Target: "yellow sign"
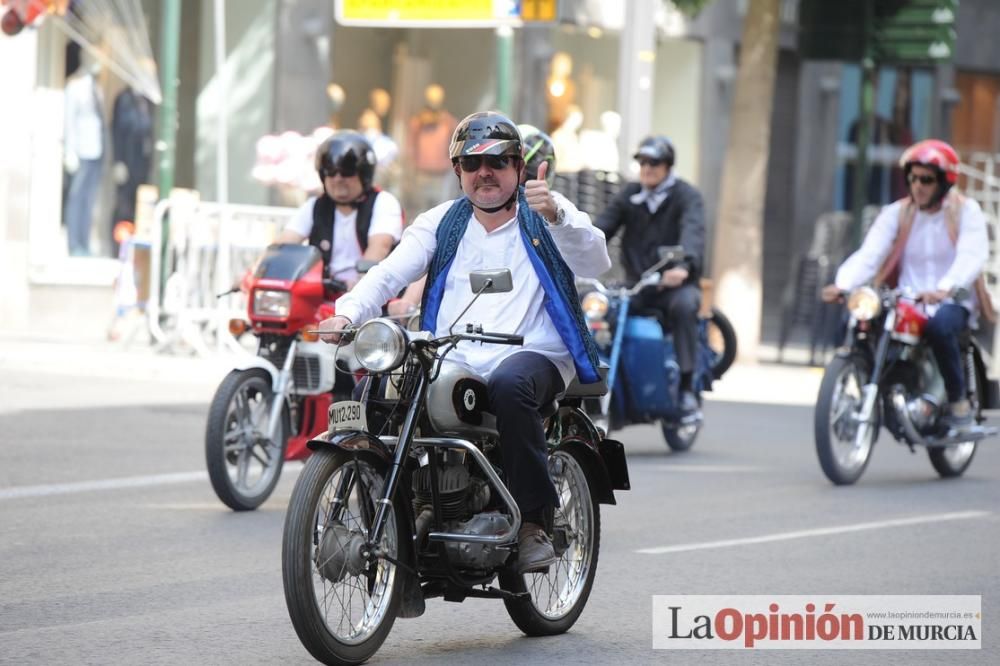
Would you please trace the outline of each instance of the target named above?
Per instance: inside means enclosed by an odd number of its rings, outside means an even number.
[[[520,3],[514,0],[336,0],[336,18],[340,24],[352,26],[392,27],[424,26],[429,27],[458,27],[479,26],[486,27],[512,23],[518,20],[518,11]]]
[[[525,21],[555,21],[557,17],[557,0],[521,0],[521,18]]]

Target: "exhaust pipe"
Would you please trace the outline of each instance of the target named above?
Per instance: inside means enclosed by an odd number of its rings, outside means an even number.
[[[978,424],[953,435],[951,431],[943,437],[926,438],[917,431],[910,418],[905,395],[900,385],[894,385],[890,391],[891,402],[895,411],[895,415],[901,426],[907,439],[911,444],[929,447],[948,447],[970,442],[975,442],[990,436],[997,435],[998,428],[983,426]]]

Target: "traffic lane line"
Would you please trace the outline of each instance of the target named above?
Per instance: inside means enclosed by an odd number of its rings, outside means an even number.
[[[991,515],[990,511],[974,511],[954,512],[928,515],[823,528],[776,533],[754,537],[646,548],[635,550],[636,553],[654,555],[714,549],[834,535],[872,530],[911,526],[939,522],[985,518]]]

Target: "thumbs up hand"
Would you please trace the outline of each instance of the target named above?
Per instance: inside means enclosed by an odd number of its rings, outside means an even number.
[[[545,178],[548,166],[548,162],[543,162],[539,167],[536,179],[525,181],[525,195],[530,208],[540,214],[550,223],[555,223],[557,214],[557,206],[551,194]]]

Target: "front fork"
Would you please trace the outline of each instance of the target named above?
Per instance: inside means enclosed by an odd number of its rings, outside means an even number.
[[[855,448],[861,448],[867,445],[874,423],[874,412],[877,401],[879,389],[879,382],[884,368],[891,336],[895,323],[895,310],[890,310],[886,316],[882,334],[876,347],[873,366],[869,380],[862,388],[862,395],[861,406],[855,416],[858,426],[854,442]]]
[[[607,377],[607,391],[600,399],[600,422],[595,421],[595,425],[604,429],[605,433],[610,432],[610,415],[611,401],[618,372],[622,342],[626,328],[626,323],[629,311],[630,300],[627,296],[619,299],[619,306],[609,362],[609,369]]]
[[[275,436],[281,416],[281,412],[292,383],[292,370],[298,341],[294,338],[290,343],[288,351],[277,377],[269,410],[269,418],[266,436],[268,441],[280,450],[282,443],[275,441]]]

